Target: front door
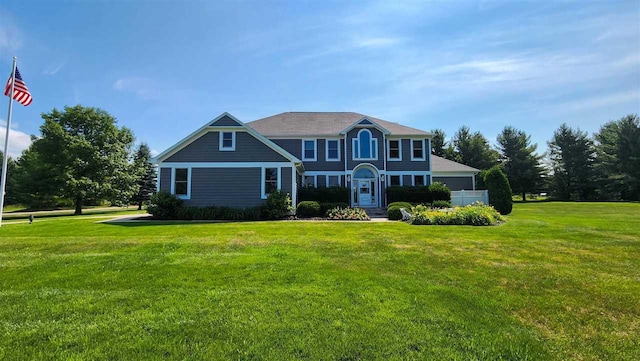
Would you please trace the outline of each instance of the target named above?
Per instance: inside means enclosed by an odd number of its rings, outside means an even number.
[[[372,192],[372,180],[359,180],[358,195],[358,205],[366,207],[373,205]]]

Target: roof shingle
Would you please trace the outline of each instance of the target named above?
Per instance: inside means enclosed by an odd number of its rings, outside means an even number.
[[[365,117],[381,126],[394,135],[422,135],[431,136],[429,132],[405,126],[373,117],[353,112],[286,112],[247,123],[246,124],[267,137],[280,136],[334,136],[340,134],[341,131]]]

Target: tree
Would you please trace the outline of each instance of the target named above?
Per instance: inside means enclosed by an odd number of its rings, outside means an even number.
[[[512,190],[522,195],[522,200],[525,201],[527,191],[531,192],[540,184],[543,168],[541,164],[542,157],[536,154],[537,145],[530,144],[530,137],[523,131],[518,130],[510,126],[506,126],[502,131],[497,138],[502,168],[508,179]]]
[[[549,150],[549,155],[553,171],[553,177],[551,185],[551,190],[554,197],[563,200],[581,200],[590,199],[595,196],[595,177],[594,166],[595,156],[593,143],[586,133],[579,130],[575,130],[571,128],[566,124],[562,124],[559,129],[555,131],[552,139],[548,142]]]
[[[45,122],[40,128],[42,136],[33,142],[32,147],[43,167],[49,171],[53,170],[60,175],[51,181],[57,182],[62,196],[72,199],[75,207],[75,214],[81,214],[83,202],[87,199],[106,199],[114,201],[128,201],[133,194],[135,183],[135,174],[129,161],[134,139],[132,132],[125,127],[119,128],[115,118],[102,109],[78,106],[66,107],[62,112],[54,108],[51,112],[41,114]]]
[[[506,176],[499,166],[496,165],[484,173],[484,179],[489,195],[489,203],[501,214],[506,215],[511,213],[512,209],[512,191],[508,180]]]
[[[17,193],[16,168],[16,164],[14,160],[10,157],[8,157],[7,162],[7,178],[5,186],[5,196],[4,205],[17,204]],[[0,164],[2,164],[4,155],[0,150]],[[1,173],[1,168],[0,171],[0,176],[5,177]]]
[[[133,164],[137,177],[137,188],[132,201],[138,205],[138,210],[141,210],[143,203],[149,201],[151,197],[156,191],[156,171],[154,166],[151,162],[151,153],[147,143],[142,143],[135,152]]]
[[[640,200],[640,121],[638,116],[630,114],[616,121],[608,122],[601,127],[599,132],[594,135],[596,142],[596,152],[597,156],[596,167],[601,178],[601,192],[608,198],[635,200]]]
[[[22,154],[18,160],[15,174],[16,182],[16,193],[17,201],[31,209],[38,209],[51,208],[62,203],[70,203],[61,196],[63,180],[59,171],[55,168],[45,164],[40,154],[35,150],[34,145],[36,138],[32,136],[32,143],[28,149],[24,150]]]
[[[479,132],[472,133],[467,126],[462,126],[455,134],[452,140],[453,148],[455,155],[453,160],[478,169],[483,170],[488,169],[497,164],[499,155],[498,152],[492,149],[487,139]]]
[[[435,156],[445,157],[446,133],[441,129],[434,129],[430,131],[433,135],[431,143],[432,143],[432,154],[437,155]]]

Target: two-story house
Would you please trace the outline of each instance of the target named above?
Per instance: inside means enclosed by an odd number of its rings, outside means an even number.
[[[290,193],[295,205],[298,187],[312,185],[316,187],[345,186],[351,189],[351,205],[359,207],[381,207],[386,205],[385,187],[396,185],[427,185],[439,180],[453,190],[474,190],[476,169],[431,154],[431,133],[380,119],[352,112],[287,112],[254,121],[245,124],[228,113],[222,114],[154,158],[158,168],[158,189],[168,191],[185,200],[185,204],[192,206],[228,206],[237,208],[255,206],[263,202],[272,190],[279,189]]]

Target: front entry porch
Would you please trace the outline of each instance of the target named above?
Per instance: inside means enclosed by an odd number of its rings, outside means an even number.
[[[363,208],[373,208],[380,207],[381,203],[381,190],[383,185],[380,179],[378,170],[374,166],[368,165],[361,165],[356,168],[352,174],[351,189],[351,206]]]

